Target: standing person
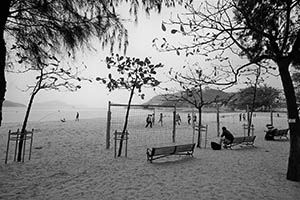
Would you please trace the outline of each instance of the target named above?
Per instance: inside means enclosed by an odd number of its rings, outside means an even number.
[[[75,121],[79,121],[79,112],[77,112],[76,115]]]
[[[226,147],[226,146],[232,143],[234,139],[234,137],[232,133],[228,130],[227,131],[226,127],[222,127],[221,142],[223,142],[225,149]]]
[[[197,120],[197,116],[195,115],[194,114],[193,119],[194,124],[196,124]]]
[[[191,116],[189,112],[187,116],[188,121],[188,125],[192,124],[191,123]]]
[[[146,119],[146,124],[145,128],[147,128],[149,125],[151,129],[152,127],[152,121],[151,114],[148,114],[147,118]]]
[[[160,113],[160,115],[158,123],[162,124],[160,125],[163,126],[163,113]]]
[[[181,118],[178,112],[176,115],[176,121],[179,126],[181,122]]]
[[[155,121],[155,112],[153,112],[152,117],[152,125],[154,125]]]
[[[246,113],[243,113],[243,120],[246,121]]]

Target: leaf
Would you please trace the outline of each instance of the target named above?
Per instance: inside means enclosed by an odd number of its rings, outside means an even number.
[[[181,23],[180,28],[181,32],[185,32],[183,25]]]
[[[161,27],[163,31],[166,31],[166,28],[163,22],[161,26]]]
[[[178,31],[176,29],[172,29],[171,32],[173,34],[174,34]]]

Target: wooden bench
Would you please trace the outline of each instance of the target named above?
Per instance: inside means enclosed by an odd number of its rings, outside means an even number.
[[[152,161],[157,159],[172,155],[184,155],[193,156],[194,149],[195,147],[195,143],[191,144],[187,144],[171,146],[159,147],[147,148],[146,155],[147,153],[147,161],[150,161],[152,164]]]
[[[288,136],[288,130],[290,129],[273,129],[275,130],[264,131],[266,132],[265,139],[268,140],[275,140],[279,138],[279,139],[283,139],[283,138],[287,140],[289,139]]]
[[[288,133],[288,130],[290,129],[280,129],[274,132],[274,137],[279,137],[281,140],[283,137],[288,140],[288,135],[287,137]]]
[[[240,145],[247,145],[247,146],[251,145],[253,146],[255,138],[257,137],[255,136],[241,136],[239,137],[234,137],[234,139],[232,143],[231,144],[227,144],[223,146],[226,148],[228,148],[232,149],[233,146]]]

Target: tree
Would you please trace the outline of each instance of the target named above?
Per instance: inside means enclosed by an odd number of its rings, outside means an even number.
[[[290,134],[290,152],[287,173],[287,179],[300,182],[300,122],[298,114],[295,91],[290,72],[292,66],[295,70],[299,70],[300,62],[300,29],[299,25],[300,19],[300,2],[297,0],[288,0],[284,1],[270,0],[263,1],[253,0],[219,0],[213,3],[205,2],[199,5],[193,4],[186,4],[188,10],[185,14],[162,24],[162,27],[165,31],[168,23],[172,28],[171,33],[177,34],[181,34],[185,37],[191,38],[190,42],[183,45],[171,45],[165,39],[162,45],[165,50],[178,52],[183,51],[188,55],[201,55],[209,58],[210,61],[219,62],[226,61],[229,69],[232,69],[233,78],[230,79],[231,82],[237,82],[237,76],[252,65],[260,65],[267,71],[278,70],[285,94],[288,113],[288,119]],[[232,65],[229,59],[228,55],[236,55],[245,58],[243,64],[239,65]]]
[[[63,88],[69,91],[75,91],[81,88],[81,86],[75,83],[85,80],[90,80],[83,77],[79,77],[78,69],[73,71],[71,67],[65,68],[67,67],[62,67],[56,57],[48,54],[49,59],[50,63],[41,63],[37,66],[27,67],[22,67],[24,68],[13,72],[20,73],[38,73],[35,84],[27,86],[27,89],[24,91],[30,91],[30,97],[24,119],[22,126],[21,133],[25,133],[26,131],[27,124],[31,109],[34,102],[34,99],[38,93],[42,90],[60,90]],[[21,134],[18,148],[18,152],[17,161],[21,161],[22,155],[23,142],[24,134]],[[26,62],[30,63],[29,59],[23,57],[23,61],[22,64]]]
[[[279,97],[280,91],[277,89],[272,87],[265,84],[263,85],[258,87],[257,89],[257,93],[255,102],[253,106],[253,110],[263,108],[261,107],[268,108],[271,106],[276,104]],[[254,91],[254,85],[243,89],[240,89],[237,93],[237,100],[235,103],[238,109],[246,109],[247,104],[248,105],[252,106],[252,99]]]
[[[103,47],[110,46],[112,51],[115,45],[126,51],[128,44],[128,34],[122,23],[124,21],[116,11],[124,0],[52,0],[4,0],[2,3],[2,13],[0,17],[0,127],[2,120],[2,104],[5,99],[6,85],[5,72],[7,57],[10,58],[10,49],[16,45],[21,47],[19,54],[25,57],[32,57],[32,66],[36,66],[40,63],[48,59],[45,53],[50,49],[54,55],[64,53],[68,51],[74,52],[79,49],[90,48],[89,42],[93,39],[98,38]],[[185,0],[160,0],[156,1],[148,0],[142,0],[142,7],[148,15],[151,10],[161,11],[163,5],[170,6],[175,6],[175,2],[181,4]],[[135,0],[125,0],[130,3],[130,12],[137,18],[137,12],[141,2]]]
[[[97,77],[96,81],[101,81],[104,85],[105,83],[110,93],[111,91],[118,89],[125,89],[129,91],[129,96],[125,118],[120,143],[118,154],[118,157],[121,156],[122,150],[122,146],[125,133],[127,129],[129,113],[132,100],[134,95],[136,91],[139,96],[144,99],[145,94],[142,93],[142,87],[157,87],[160,83],[155,77],[157,69],[164,66],[160,63],[155,65],[151,63],[150,59],[146,57],[144,60],[137,58],[133,57],[133,58],[121,56],[118,54],[114,55],[113,53],[112,56],[106,57],[106,61],[107,67],[113,73],[109,73],[107,78]]]
[[[177,102],[186,102],[191,105],[197,109],[199,118],[198,123],[198,127],[202,127],[202,113],[203,107],[217,103],[221,104],[228,101],[229,97],[224,98],[219,96],[219,93],[215,92],[216,93],[209,96],[208,97],[208,93],[214,93],[213,89],[208,88],[209,85],[214,85],[211,81],[213,77],[217,78],[217,75],[213,72],[209,74],[205,75],[204,71],[198,65],[196,62],[192,67],[190,66],[187,67],[186,73],[182,73],[171,69],[169,72],[170,78],[171,81],[179,84],[180,88],[180,92],[175,93],[172,95],[169,94],[165,96],[167,100]],[[198,132],[197,147],[201,149],[201,128],[198,128]],[[220,93],[222,91],[216,90]]]

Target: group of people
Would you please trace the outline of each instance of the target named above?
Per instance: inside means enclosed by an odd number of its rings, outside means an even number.
[[[191,125],[191,122],[192,118],[189,112],[187,116],[188,125]],[[196,123],[197,119],[197,116],[195,115],[193,115],[193,123]]]
[[[146,123],[145,128],[150,127],[148,128],[152,128],[153,124],[154,126],[155,120],[155,113],[151,114],[148,114],[146,118]],[[163,113],[160,113],[158,122],[162,127],[163,125]]]
[[[154,124],[155,120],[155,113],[151,113],[153,114],[148,114],[146,118],[146,123],[145,128],[149,127],[149,129],[150,127],[151,129]],[[175,121],[177,125],[180,125],[182,122],[181,117],[179,113],[177,113],[175,117]],[[158,122],[162,127],[163,125],[163,121],[165,120],[163,120],[165,116],[164,117],[163,113],[160,113]],[[191,125],[191,122],[192,118],[190,113],[188,113],[187,118],[188,125]],[[195,124],[197,120],[197,116],[195,115],[193,115],[193,121]]]

